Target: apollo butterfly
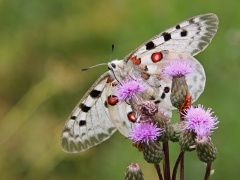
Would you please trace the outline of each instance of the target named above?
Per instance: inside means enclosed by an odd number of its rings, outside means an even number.
[[[170,99],[172,78],[161,78],[161,69],[169,60],[176,59],[187,59],[191,60],[191,65],[197,68],[194,72],[185,76],[191,96],[191,103],[195,102],[204,89],[206,77],[202,65],[193,57],[206,48],[211,41],[217,31],[218,25],[218,17],[214,14],[206,14],[196,16],[179,23],[172,27],[164,31],[147,41],[130,53],[122,60],[114,60],[108,63],[108,67],[109,71],[100,76],[79,102],[70,115],[63,128],[62,139],[62,147],[64,151],[74,153],[84,151],[106,140],[118,129],[123,135],[127,137],[131,131],[132,124],[136,121],[136,119],[130,105],[126,102],[119,102],[118,98],[114,89],[118,82],[130,76],[141,78],[144,82],[148,84],[150,88],[144,93],[144,98],[152,101],[162,109],[167,116],[171,117],[173,108]],[[185,105],[189,105],[188,100]]]

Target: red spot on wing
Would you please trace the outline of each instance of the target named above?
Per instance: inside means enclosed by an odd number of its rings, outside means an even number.
[[[171,90],[170,89],[169,87],[165,87],[164,90],[165,93],[167,93]]]
[[[162,60],[163,56],[161,52],[155,52],[157,53],[153,53],[151,57],[152,61],[155,63],[156,63]]]
[[[133,112],[129,112],[127,116],[128,116],[128,118],[131,122],[135,123],[137,120],[134,115]]]
[[[118,85],[116,84],[118,83],[114,83],[113,82],[114,80],[110,77],[108,77],[107,82],[108,83],[112,83],[111,85],[114,86]]]
[[[136,56],[132,57],[129,59],[136,65],[142,64],[141,63],[141,58],[137,59],[136,60]]]
[[[147,71],[148,70],[147,66],[143,65],[140,65],[140,69],[144,71]]]
[[[107,83],[109,83],[113,82],[113,80],[110,76],[109,78],[108,76]]]
[[[111,96],[108,96],[107,100],[109,105],[113,106],[117,104],[119,100],[118,100],[117,96],[113,95],[109,95]]]
[[[148,80],[150,76],[149,74],[142,72],[141,75],[142,78],[146,80]]]

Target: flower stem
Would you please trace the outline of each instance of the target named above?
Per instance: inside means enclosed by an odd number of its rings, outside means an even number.
[[[207,163],[205,175],[204,180],[209,180],[210,176],[211,168],[212,163],[210,162],[208,163]]]
[[[184,180],[184,150],[181,150],[180,155],[181,155],[181,159],[180,162],[181,160],[180,169],[180,180]],[[180,111],[180,121],[184,121],[184,117],[181,113]]]
[[[159,179],[159,180],[163,180],[162,174],[161,171],[159,164],[154,164],[155,168],[156,168]]]
[[[183,154],[181,159],[180,170],[180,180],[184,180],[184,151],[182,149],[181,151],[182,155]],[[182,152],[183,152],[183,153],[182,153]]]
[[[180,162],[183,158],[184,156],[184,152],[186,152],[182,150],[179,155],[174,167],[172,175],[172,180],[176,180],[177,170]]]
[[[169,147],[168,142],[169,141],[163,143],[163,149],[165,157],[164,160],[164,179],[167,180],[171,180],[170,171],[170,167],[169,152]]]

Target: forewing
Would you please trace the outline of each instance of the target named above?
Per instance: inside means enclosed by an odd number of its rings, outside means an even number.
[[[65,152],[69,152],[74,153],[84,151],[104,141],[110,137],[116,130],[115,125],[111,122],[109,113],[107,108],[104,104],[106,101],[106,84],[109,74],[105,73],[98,79],[90,89],[83,97],[75,108],[72,112],[68,119],[63,128],[62,139],[62,148]]]
[[[127,61],[132,57],[136,57],[137,59],[147,53],[151,50],[157,51],[168,50],[176,51],[188,54],[193,56],[197,54],[206,48],[213,38],[217,31],[218,25],[218,17],[214,14],[205,14],[203,15],[199,15],[188,19],[184,21],[179,23],[172,27],[162,32],[149,40],[137,48],[125,57],[124,60]]]

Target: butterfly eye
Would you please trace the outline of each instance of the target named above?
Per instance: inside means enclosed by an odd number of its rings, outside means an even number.
[[[116,68],[116,64],[112,63],[111,62],[111,66],[114,68]]]

